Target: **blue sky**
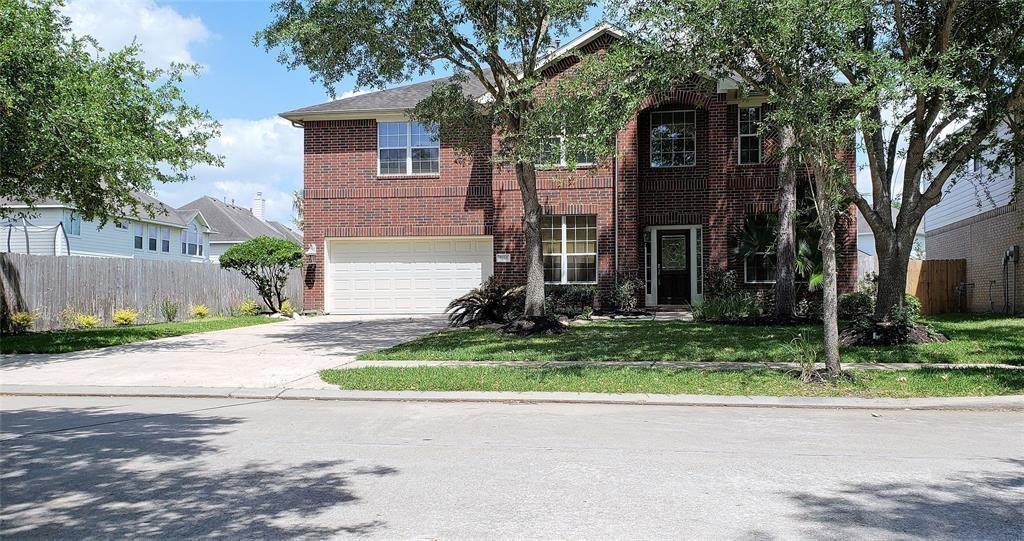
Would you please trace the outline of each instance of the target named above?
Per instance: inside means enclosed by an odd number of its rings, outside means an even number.
[[[310,81],[309,73],[303,69],[291,71],[276,61],[276,53],[268,53],[252,44],[252,36],[271,21],[270,2],[243,0],[203,0],[181,1],[153,0],[69,0],[64,13],[71,18],[73,33],[93,35],[106,49],[120,48],[135,39],[141,46],[143,59],[152,66],[165,66],[172,61],[194,62],[202,66],[201,76],[188,78],[184,84],[189,101],[205,109],[223,124],[222,136],[211,143],[211,149],[225,157],[224,168],[200,167],[193,171],[197,178],[193,183],[157,185],[157,196],[171,205],[181,205],[203,195],[232,200],[243,206],[249,206],[256,192],[261,191],[267,200],[267,214],[272,219],[289,222],[291,217],[291,192],[302,187],[302,132],[276,115],[281,112],[326,101],[330,98],[322,85]],[[340,97],[354,90],[350,79],[335,89]],[[592,23],[600,19],[600,9],[592,12]]]

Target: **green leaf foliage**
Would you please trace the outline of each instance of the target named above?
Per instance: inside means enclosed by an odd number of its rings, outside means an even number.
[[[260,236],[239,244],[233,245],[221,255],[219,261],[222,268],[237,270],[245,277],[254,283],[263,301],[272,312],[278,312],[285,298],[282,294],[290,270],[301,266],[303,260],[302,247],[293,241],[267,236]]]
[[[0,157],[0,197],[32,203],[53,198],[74,206],[86,219],[106,220],[124,214],[123,209],[139,210],[132,191],[151,192],[155,182],[178,182],[190,180],[189,169],[198,164],[220,165],[222,159],[206,150],[207,142],[219,134],[219,125],[205,112],[186,102],[181,85],[184,76],[199,71],[195,65],[173,65],[167,69],[148,69],[139,57],[139,48],[135,43],[117,51],[105,52],[90,36],[72,36],[67,18],[59,14],[59,1],[0,0]],[[0,216],[9,210],[0,205]]]

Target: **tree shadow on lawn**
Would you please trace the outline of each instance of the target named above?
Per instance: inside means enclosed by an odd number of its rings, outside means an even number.
[[[851,539],[863,537],[941,539],[1022,539],[1024,533],[1024,459],[1002,459],[1010,471],[964,474],[939,482],[869,482],[849,483],[828,493],[799,491],[782,493],[801,510],[793,517],[806,526],[803,535],[810,539]]]
[[[3,480],[0,496],[3,502],[1,536],[6,537],[61,538],[185,538],[213,536],[235,538],[320,538],[343,534],[368,534],[385,526],[379,521],[343,526],[315,526],[316,516],[330,508],[360,501],[348,486],[351,475],[388,476],[398,472],[388,466],[354,469],[343,466],[347,460],[314,461],[284,465],[252,460],[229,468],[209,460],[224,458],[214,440],[236,430],[245,419],[184,413],[158,415],[93,408],[23,409],[3,412],[4,435],[2,461]]]

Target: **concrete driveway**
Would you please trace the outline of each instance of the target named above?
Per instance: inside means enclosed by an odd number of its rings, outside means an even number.
[[[322,316],[312,318],[162,339],[121,346],[57,355],[0,355],[0,379],[6,385],[169,387],[315,388],[332,388],[319,380],[316,372],[351,362],[358,353],[393,345],[442,328],[446,323],[442,316]]]

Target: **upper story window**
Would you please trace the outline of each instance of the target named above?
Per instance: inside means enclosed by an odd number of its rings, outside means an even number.
[[[570,215],[568,216],[544,216],[541,225],[545,281],[549,283],[595,283],[597,278],[597,234],[596,215]]]
[[[203,256],[203,240],[202,235],[199,231],[198,227],[195,223],[191,223],[188,227],[181,232],[181,254]]]
[[[118,229],[128,230],[129,229],[128,224],[127,222],[122,222],[118,223],[115,223],[115,227]]]
[[[651,123],[651,167],[657,168],[694,166],[696,161],[696,115],[694,110],[684,110],[680,111],[659,111],[650,113]]]
[[[77,212],[69,210],[65,210],[62,220],[62,224],[67,235],[81,235],[81,217]]]
[[[378,174],[383,175],[406,175],[435,174],[439,173],[440,144],[437,131],[413,122],[379,122],[378,127]]]
[[[739,151],[739,164],[757,164],[761,163],[762,146],[760,133],[761,111],[761,107],[740,107],[738,117]]]
[[[586,167],[594,165],[597,160],[592,152],[579,151],[574,156],[569,156],[565,148],[565,137],[561,136],[553,136],[546,139],[539,155],[537,166],[542,167],[567,167],[571,157],[573,162],[576,167]]]
[[[169,253],[170,249],[170,227],[161,227],[160,233],[161,247],[161,252]]]
[[[157,251],[158,242],[157,233],[158,229],[157,226],[151,225],[148,228],[148,249],[151,251]]]
[[[134,248],[138,250],[142,250],[144,241],[143,232],[143,225],[140,223],[134,223]]]

